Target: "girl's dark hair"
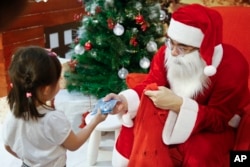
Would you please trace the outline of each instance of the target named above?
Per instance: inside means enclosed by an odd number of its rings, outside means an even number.
[[[46,106],[38,97],[38,90],[44,86],[52,85],[56,85],[61,75],[61,65],[56,55],[49,51],[41,47],[37,46],[29,46],[27,47],[22,47],[17,50],[13,56],[11,63],[9,67],[9,74],[10,80],[12,87],[8,95],[8,102],[12,111],[17,118],[23,118],[27,120],[30,118],[35,119],[39,118],[44,116],[44,114],[40,114],[37,110],[36,106],[37,102],[41,104]],[[26,97],[28,92],[31,96]]]

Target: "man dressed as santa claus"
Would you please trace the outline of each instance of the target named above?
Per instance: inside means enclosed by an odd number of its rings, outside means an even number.
[[[173,166],[194,167],[225,167],[229,166],[229,152],[233,147],[235,139],[236,129],[240,121],[241,115],[244,111],[244,107],[248,105],[250,96],[248,88],[249,65],[242,55],[237,49],[230,45],[222,43],[222,19],[218,12],[206,7],[196,4],[181,7],[173,13],[167,34],[166,45],[162,46],[155,55],[152,61],[149,73],[145,80],[133,88],[123,91],[118,95],[111,93],[104,98],[105,100],[114,99],[118,99],[119,101],[113,111],[122,115],[124,123],[114,149],[112,162],[114,167],[169,167]]]

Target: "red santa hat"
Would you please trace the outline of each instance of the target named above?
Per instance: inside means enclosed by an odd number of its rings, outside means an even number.
[[[219,64],[222,58],[222,53],[223,51],[221,43],[222,43],[222,19],[220,14],[216,11],[210,8],[197,4],[194,4],[181,7],[173,13],[168,30],[168,36],[172,39],[184,44],[195,47],[199,48],[200,53],[207,65],[204,69],[204,74],[208,76],[214,75]]]

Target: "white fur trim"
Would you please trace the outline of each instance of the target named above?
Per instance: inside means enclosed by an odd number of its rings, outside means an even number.
[[[198,111],[198,103],[193,100],[189,98],[183,98],[183,103],[180,110],[178,116],[175,112],[171,111],[169,113],[166,121],[164,127],[162,135],[163,141],[164,143],[168,145],[173,144],[177,144],[185,142],[189,137],[191,134],[196,122]]]
[[[112,155],[112,166],[115,167],[127,167],[129,160],[123,156],[117,151],[116,147],[114,147]]]
[[[228,123],[229,126],[236,128],[238,127],[241,120],[241,117],[237,114],[235,114],[230,120]]]
[[[223,55],[223,48],[221,44],[217,45],[214,49],[214,51],[212,59],[212,65],[209,65],[204,68],[204,74],[207,76],[214,76],[212,75],[216,74],[217,70],[217,68],[219,65],[222,59]]]
[[[218,67],[222,59],[223,55],[223,48],[221,44],[217,45],[214,49],[214,53],[212,59],[212,64],[216,69]]]
[[[129,127],[133,127],[134,124],[131,118],[131,115],[128,113],[127,113],[122,116],[123,124],[124,126]]]
[[[126,114],[124,114],[128,116],[122,117],[123,121],[123,125],[127,127],[131,127],[131,123],[128,119],[130,118],[131,122],[132,120],[135,116],[136,116],[140,101],[140,99],[137,93],[137,92],[132,89],[128,89],[126,90],[119,93],[119,94],[124,96],[126,99],[128,103],[128,110]]]
[[[172,18],[170,22],[170,24],[168,28],[168,36],[174,40],[179,41],[177,42],[182,43],[191,46],[198,47],[198,48],[200,47],[204,37],[204,35],[200,29],[192,26],[187,25],[177,21]]]

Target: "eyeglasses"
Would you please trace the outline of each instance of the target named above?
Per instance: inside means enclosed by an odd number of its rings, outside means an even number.
[[[186,54],[190,53],[198,49],[198,48],[191,46],[190,46],[183,44],[175,42],[171,39],[169,38],[166,39],[166,44],[169,49],[170,47],[171,52],[175,47],[176,51],[177,49],[178,55],[182,55],[182,56]]]

